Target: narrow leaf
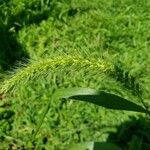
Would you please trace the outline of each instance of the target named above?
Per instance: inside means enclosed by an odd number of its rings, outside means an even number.
[[[121,150],[121,148],[120,148],[114,144],[105,142],[83,142],[85,143],[75,144],[70,146],[68,150]]]
[[[137,104],[123,98],[119,96],[109,93],[102,91],[98,91],[93,89],[87,88],[67,88],[65,89],[59,89],[55,92],[54,97],[57,98],[61,98],[72,99],[76,100],[89,102],[106,108],[111,109],[124,110],[131,111],[142,112],[147,113],[147,112],[144,108]]]

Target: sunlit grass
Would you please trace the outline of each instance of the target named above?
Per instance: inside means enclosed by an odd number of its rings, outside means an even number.
[[[103,0],[86,1],[88,0],[74,1],[45,1],[9,0],[0,2],[0,68],[2,75],[0,75],[2,80],[7,79],[0,85],[2,93],[7,91],[6,98],[0,103],[0,107],[7,109],[4,111],[0,112],[0,142],[2,142],[2,149],[8,149],[8,147],[19,149],[24,145],[31,146],[30,140],[32,132],[36,127],[47,103],[55,89],[62,87],[69,87],[74,86],[95,88],[113,92],[125,97],[136,99],[133,94],[138,85],[142,91],[142,97],[148,104],[150,84],[149,74],[150,72],[150,56],[149,52],[150,44],[150,2],[147,0],[142,1],[138,0]],[[37,147],[35,148],[60,149],[65,149],[71,142],[80,142],[92,140],[106,141],[110,131],[116,132],[116,125],[120,125],[127,120],[129,121],[131,115],[138,118],[140,114],[116,111],[109,111],[89,104],[72,102],[61,102],[57,100],[51,102],[51,106],[35,142]],[[113,65],[113,69],[117,66],[120,72],[116,70],[112,72],[106,71],[107,67],[102,67],[100,62],[104,62],[104,66],[108,64],[108,71]],[[5,69],[12,74],[12,78],[8,75],[4,74]],[[44,64],[39,67],[41,74],[35,69],[40,63]],[[17,87],[14,93],[9,93],[13,87]],[[20,61],[22,65],[15,65]],[[77,60],[74,67],[74,59]],[[32,74],[33,78],[26,73]],[[96,68],[101,67],[100,71]],[[45,67],[45,73],[42,73]],[[36,78],[33,77],[35,72]],[[56,66],[60,67],[52,69]],[[47,142],[43,142],[44,138]]]

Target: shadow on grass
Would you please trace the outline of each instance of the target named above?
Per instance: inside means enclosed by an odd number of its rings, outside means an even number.
[[[121,147],[124,150],[150,150],[150,119],[142,117],[138,119],[134,118],[131,118],[131,120],[124,123],[117,127],[117,132],[115,133],[110,133],[108,138],[107,141],[110,142],[114,143]]]
[[[16,62],[17,61],[22,60],[24,58],[28,58],[28,57],[27,53],[23,50],[21,45],[19,43],[16,38],[16,35],[11,33],[6,29],[8,28],[4,26],[0,26],[0,64],[2,68],[0,69],[5,70],[7,70],[11,68]]]
[[[0,70],[4,70],[4,71],[9,69],[12,68],[15,63],[24,59],[29,58],[29,56],[26,51],[24,47],[19,42],[17,39],[18,32],[24,27],[33,24],[38,24],[43,20],[49,19],[48,18],[50,14],[50,10],[48,7],[44,8],[40,8],[40,3],[36,8],[34,3],[31,5],[30,6],[26,5],[24,9],[23,7],[22,10],[17,13],[13,13],[11,9],[11,5],[12,5],[10,0],[6,0],[8,1],[0,1]],[[6,10],[4,9],[7,8]]]

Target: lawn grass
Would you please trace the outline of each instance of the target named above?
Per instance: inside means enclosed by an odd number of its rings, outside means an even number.
[[[89,104],[82,102],[52,100],[50,109],[36,138],[34,144],[31,142],[33,133],[40,121],[41,116],[44,112],[45,107],[49,101],[54,90],[61,87],[70,87],[74,86],[95,88],[113,92],[124,97],[137,101],[135,94],[135,88],[139,88],[142,93],[142,97],[148,105],[150,81],[149,77],[150,69],[150,55],[149,51],[150,45],[150,9],[149,11],[150,3],[148,0],[139,1],[141,0],[95,0],[91,2],[86,0],[77,1],[51,0],[53,1],[21,0],[8,0],[0,2],[0,77],[2,81],[7,77],[7,71],[16,72],[11,68],[21,67],[25,62],[28,67],[28,63],[35,64],[42,60],[55,59],[61,56],[63,60],[67,56],[81,56],[86,60],[98,62],[99,59],[107,62],[116,69],[114,74],[99,71],[97,68],[89,68],[83,65],[59,67],[54,68],[24,84],[24,80],[16,85],[16,90],[14,93],[8,92],[0,103],[0,149],[27,149],[32,146],[36,149],[66,149],[70,144],[87,141],[113,141],[123,139],[126,145],[122,144],[121,146],[128,149],[133,141],[132,137],[136,136],[138,137],[142,135],[144,139],[137,139],[145,143],[144,147],[149,147],[149,134],[136,134],[140,131],[150,133],[148,126],[149,122],[145,115],[138,113],[108,110]],[[126,132],[124,125],[125,123],[134,125],[139,121],[142,125],[137,128],[136,132],[132,132],[129,139],[124,138]],[[115,136],[111,133],[118,133]]]

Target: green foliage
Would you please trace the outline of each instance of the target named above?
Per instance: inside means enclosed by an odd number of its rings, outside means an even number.
[[[149,113],[147,110],[140,106],[123,98],[113,94],[104,92],[105,91],[99,91],[99,92],[93,89],[87,88],[68,88],[66,89],[60,89],[56,90],[54,94],[52,95],[52,99],[56,100],[57,99],[71,99],[88,102],[107,108],[117,110],[125,110],[139,112],[146,113],[150,114]],[[42,124],[46,115],[48,112],[49,111],[51,102],[49,101],[46,108],[45,107],[45,111],[35,132],[33,135],[33,140],[34,140],[36,136],[39,131]]]
[[[76,87],[88,87],[98,90],[102,90],[119,96],[138,104],[142,104],[149,108],[149,98],[150,82],[149,75],[150,71],[149,36],[149,29],[150,25],[149,20],[149,12],[150,2],[147,0],[142,1],[138,0],[97,0],[91,1],[83,0],[79,1],[75,0],[56,0],[0,0],[0,66],[1,76],[0,93],[4,95],[1,101],[5,104],[0,105],[0,122],[1,126],[0,135],[0,149],[29,149],[33,148],[38,149],[65,149],[72,143],[77,143],[87,141],[106,141],[110,132],[115,132],[118,126],[127,120],[131,120],[130,115],[139,118],[146,115],[140,113],[113,111],[102,108],[82,102],[70,101],[63,101],[51,99],[52,94],[59,88]],[[146,144],[135,133],[131,132],[132,138],[126,139],[124,148],[141,147],[136,143],[141,143],[146,147],[150,141],[146,140]],[[46,106],[50,101],[50,108],[36,137],[34,143],[31,142],[32,135],[45,111]],[[144,123],[147,125],[146,130],[148,131],[149,123]],[[8,70],[9,73],[3,73],[4,70]],[[14,66],[17,62],[24,60],[21,62]],[[150,137],[146,134],[147,140]],[[125,130],[124,134],[129,132]],[[16,68],[12,70],[7,69]]]

